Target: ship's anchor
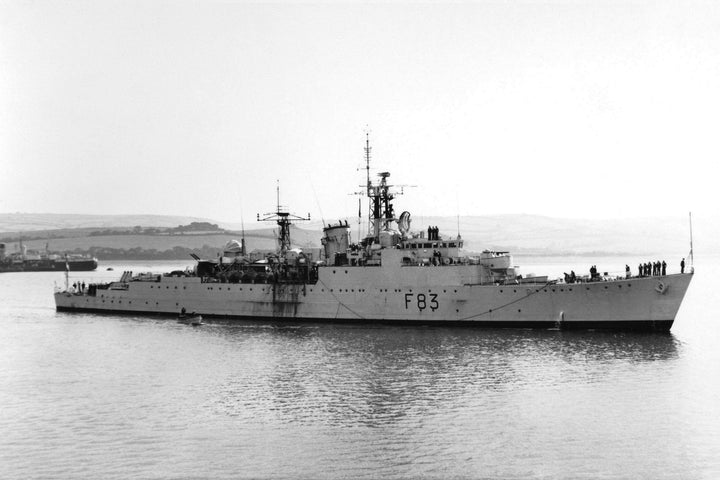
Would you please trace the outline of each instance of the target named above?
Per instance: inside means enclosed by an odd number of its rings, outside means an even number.
[[[665,294],[667,291],[669,287],[668,285],[664,284],[664,282],[660,281],[662,282],[658,282],[658,284],[655,288],[656,291],[661,294]]]

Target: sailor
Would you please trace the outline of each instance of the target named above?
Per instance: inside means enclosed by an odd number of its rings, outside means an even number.
[[[86,285],[84,281],[83,281],[81,285],[81,291],[84,292],[86,287]]]
[[[641,277],[643,276],[643,267],[642,263],[638,265],[638,276]]]
[[[666,274],[666,267],[667,265],[665,261],[663,260],[661,265],[662,275],[665,276]]]
[[[576,275],[574,271],[572,270],[571,269],[570,277],[571,283],[575,283],[576,281]]]
[[[683,257],[680,263],[681,270],[681,274],[684,273],[685,264],[685,260]]]
[[[626,278],[630,278],[631,276],[630,269],[629,265],[626,264],[625,269],[626,274]]]

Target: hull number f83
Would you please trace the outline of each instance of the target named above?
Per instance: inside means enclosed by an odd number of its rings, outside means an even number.
[[[419,294],[406,293],[404,297],[405,301],[405,310],[415,307],[420,311],[430,308],[433,312],[439,308],[439,304],[437,300],[437,294],[429,293],[430,294],[417,293]]]

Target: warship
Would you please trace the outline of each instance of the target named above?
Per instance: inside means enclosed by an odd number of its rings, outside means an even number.
[[[192,312],[205,318],[294,322],[354,322],[388,324],[465,325],[471,326],[576,329],[606,329],[670,331],[694,272],[648,276],[610,276],[595,274],[567,279],[550,279],[546,276],[522,277],[509,252],[486,250],[475,256],[464,253],[462,236],[442,236],[436,226],[413,232],[410,212],[395,213],[393,201],[400,191],[389,183],[389,172],[380,172],[377,181],[371,181],[369,138],[365,140],[366,181],[363,194],[368,197],[368,235],[353,244],[347,220],[324,225],[320,256],[291,246],[291,223],[311,219],[291,214],[277,202],[277,210],[256,219],[278,224],[278,250],[264,255],[248,254],[244,240],[229,242],[218,259],[202,259],[194,255],[195,267],[162,274],[124,272],[117,281],[72,287],[56,289],[54,296],[57,311],[118,313],[177,316],[179,312]]]

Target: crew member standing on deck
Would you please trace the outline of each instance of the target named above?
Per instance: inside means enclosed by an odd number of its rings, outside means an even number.
[[[661,265],[662,271],[662,275],[665,276],[666,274],[666,269],[667,265],[665,261],[663,260]]]
[[[684,257],[681,261],[680,265],[681,267],[681,274],[684,273],[685,264],[685,260]]]
[[[630,269],[629,265],[626,264],[625,269],[626,275],[626,279],[629,279],[631,276]]]

